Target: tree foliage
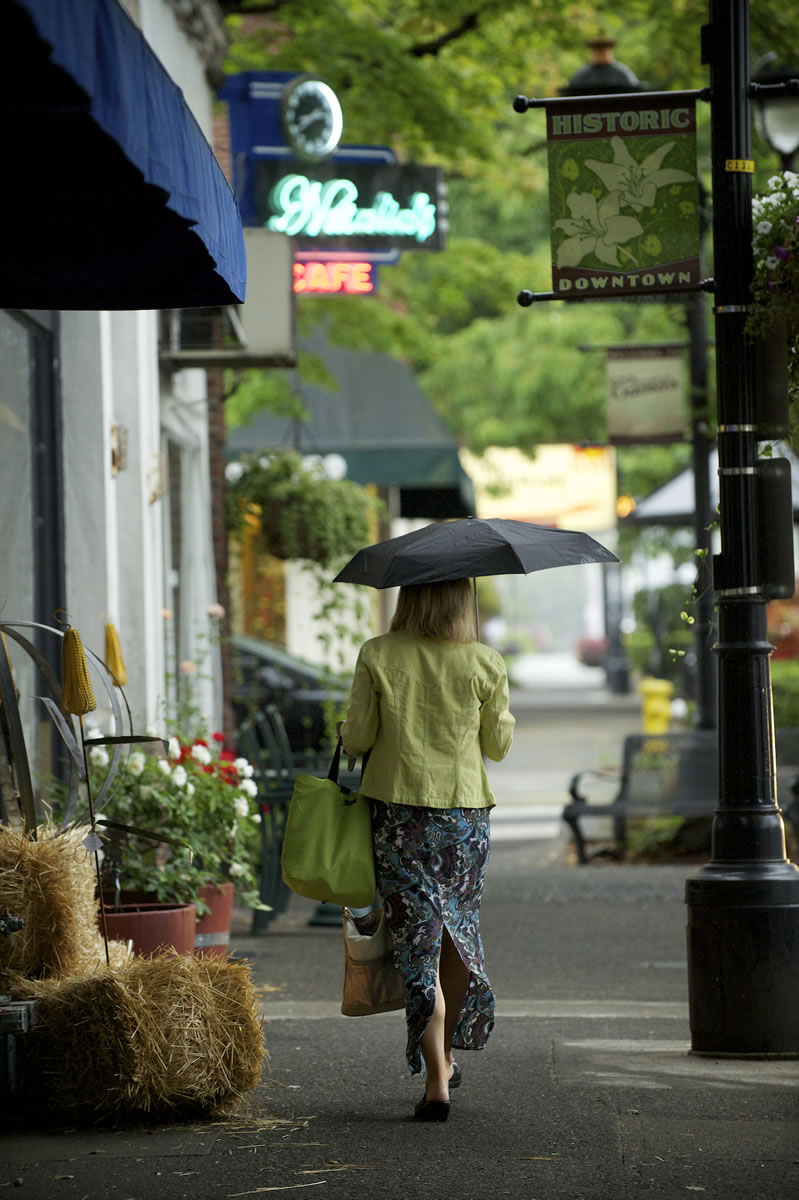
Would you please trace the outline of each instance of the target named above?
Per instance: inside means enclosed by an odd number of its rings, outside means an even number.
[[[557,302],[522,311],[515,302],[518,290],[549,291],[548,203],[544,118],[539,110],[520,116],[511,109],[515,94],[552,96],[587,59],[586,40],[602,31],[617,39],[617,54],[650,89],[702,88],[709,80],[700,56],[700,29],[708,20],[707,0],[626,0],[613,7],[562,0],[324,0],[222,0],[232,41],[226,71],[257,69],[307,71],[322,75],[342,99],[346,143],[390,146],[401,160],[443,164],[449,184],[450,238],[444,253],[406,252],[397,266],[381,269],[379,293],[372,297],[299,298],[299,330],[323,322],[332,342],[386,352],[409,361],[434,405],[468,446],[478,452],[490,445],[514,445],[531,452],[539,441],[602,441],[605,437],[603,355],[578,347],[683,338],[681,305],[663,302]],[[799,48],[799,11],[778,0],[751,0],[752,59],[774,48],[784,56]],[[229,407],[242,417],[260,404],[291,404],[291,379],[283,373],[250,374]],[[709,187],[709,106],[699,104],[699,171]],[[649,480],[658,483],[678,469],[673,455],[661,453],[650,459]],[[756,138],[755,151],[767,175],[776,165]],[[304,375],[321,367],[303,356],[299,367]]]

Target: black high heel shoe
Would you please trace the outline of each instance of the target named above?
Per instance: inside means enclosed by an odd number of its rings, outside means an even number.
[[[416,1105],[414,1111],[414,1119],[429,1122],[434,1121],[443,1122],[447,1121],[451,1106],[449,1101],[428,1100],[425,1093],[421,1099]]]

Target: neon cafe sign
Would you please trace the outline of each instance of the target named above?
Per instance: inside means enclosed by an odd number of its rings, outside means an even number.
[[[376,290],[377,280],[376,264],[369,261],[323,261],[295,261],[293,268],[293,289],[296,294],[315,294],[319,295],[343,293],[348,294],[371,294]]]

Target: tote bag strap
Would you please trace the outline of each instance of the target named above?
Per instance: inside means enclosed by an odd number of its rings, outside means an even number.
[[[338,785],[345,794],[350,794],[352,790],[339,782],[340,763],[342,751],[342,740],[339,736],[333,755],[328,773],[327,778]],[[363,779],[363,774],[371,753],[371,748],[363,755],[361,765],[361,784]]]

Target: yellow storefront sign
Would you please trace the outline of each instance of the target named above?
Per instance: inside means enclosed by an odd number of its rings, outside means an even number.
[[[484,518],[517,519],[554,527],[600,532],[616,526],[616,475],[615,452],[612,447],[585,447],[568,444],[539,446],[534,459],[515,449],[491,448],[481,457],[462,449],[460,455],[462,466],[473,482],[477,500],[477,515]]]

